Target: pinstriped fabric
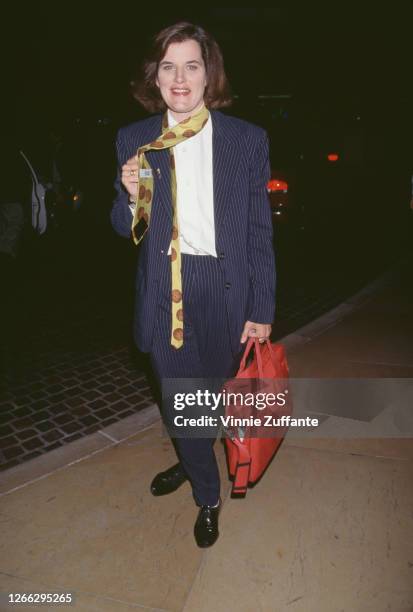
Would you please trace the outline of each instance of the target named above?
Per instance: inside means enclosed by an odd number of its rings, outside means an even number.
[[[151,355],[155,371],[165,377],[181,377],[196,378],[228,376],[232,373],[233,357],[230,339],[230,332],[225,305],[225,299],[222,289],[222,279],[223,273],[216,258],[209,256],[201,256],[182,254],[182,280],[186,303],[186,325],[184,329],[184,345],[178,352],[168,343],[169,323],[171,307],[168,285],[170,270],[164,272],[158,298],[158,315],[156,323]]]
[[[275,263],[272,242],[272,222],[266,184],[270,176],[267,135],[264,130],[242,120],[224,115],[217,111],[211,111],[213,131],[213,166],[215,226],[218,263],[222,271],[221,288],[225,301],[230,330],[231,345],[234,354],[238,353],[240,348],[239,339],[246,319],[261,323],[273,322],[275,303]],[[168,156],[166,151],[153,151],[150,162],[155,171],[154,178],[156,182],[151,224],[140,251],[137,273],[134,336],[138,347],[143,351],[151,351],[160,291],[164,287],[166,271],[170,263],[167,255],[171,233],[172,213]],[[158,136],[161,126],[161,114],[119,130],[117,141],[117,150],[119,166],[123,165],[134,153],[137,147]],[[115,184],[116,196],[110,217],[114,228],[121,236],[130,237],[131,214],[128,205],[128,197],[121,186],[119,172]]]
[[[201,256],[182,254],[182,281],[185,298],[185,311],[184,344],[177,352],[169,343],[170,310],[171,306],[168,285],[170,269],[164,270],[161,278],[157,316],[151,351],[151,362],[158,380],[165,378],[195,378],[193,391],[207,389],[211,392],[219,391],[221,384],[217,387],[212,379],[232,376],[238,364],[233,357],[224,295],[222,291],[223,273],[218,260],[211,256]],[[214,437],[200,438],[190,437],[196,433],[187,431],[188,438],[176,437],[175,442],[182,467],[189,477],[192,485],[195,502],[199,505],[206,504],[214,505],[218,501],[220,485],[219,473],[213,448]],[[163,419],[167,423],[171,423],[176,413],[172,404],[164,396],[162,408]],[[215,436],[218,428],[212,428]]]

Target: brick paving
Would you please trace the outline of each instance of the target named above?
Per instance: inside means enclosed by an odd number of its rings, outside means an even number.
[[[152,404],[154,400],[146,376],[135,367],[126,347],[105,351],[80,354],[68,353],[61,356],[57,363],[33,368],[31,372],[23,371],[9,377],[1,404],[0,425],[0,456],[3,470],[94,432],[126,417]]]

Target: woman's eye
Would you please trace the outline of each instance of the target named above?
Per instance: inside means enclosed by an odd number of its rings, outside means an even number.
[[[192,71],[195,70],[197,70],[198,66],[193,64],[189,64],[191,65],[188,65],[188,69]]]

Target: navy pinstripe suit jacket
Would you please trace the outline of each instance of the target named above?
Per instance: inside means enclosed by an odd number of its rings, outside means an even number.
[[[272,238],[272,219],[266,185],[270,177],[267,134],[262,128],[212,109],[211,114],[213,130],[213,182],[216,250],[224,275],[222,290],[225,294],[231,338],[231,345],[235,355],[241,351],[240,337],[246,320],[262,323],[272,323],[275,309],[275,262]],[[169,153],[166,149],[146,153],[154,175],[154,196],[149,230],[143,240],[138,262],[136,282],[136,302],[134,322],[134,340],[142,352],[150,352],[157,311],[159,280],[165,277],[165,266],[171,266],[167,254],[171,239],[172,219],[172,208],[170,184]],[[120,129],[117,136],[118,175],[115,183],[116,195],[111,214],[112,225],[117,233],[125,237],[131,237],[131,214],[128,204],[128,196],[120,181],[120,167],[136,154],[137,148],[156,139],[161,132],[162,115],[158,114]]]

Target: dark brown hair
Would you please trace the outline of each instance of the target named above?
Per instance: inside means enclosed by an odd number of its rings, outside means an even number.
[[[156,80],[159,64],[164,57],[170,44],[194,39],[200,45],[207,76],[207,83],[204,96],[206,106],[211,109],[229,106],[232,101],[229,85],[225,72],[222,54],[218,43],[202,27],[186,22],[179,22],[162,30],[154,37],[152,47],[147,58],[143,63],[141,77],[134,87],[133,95],[149,113],[166,111],[165,103],[156,84]]]

